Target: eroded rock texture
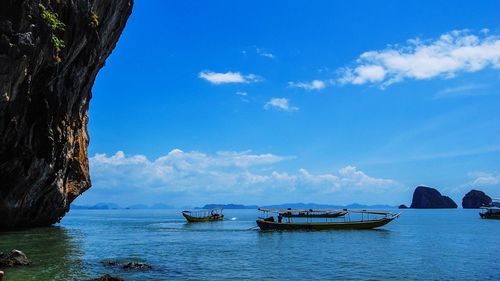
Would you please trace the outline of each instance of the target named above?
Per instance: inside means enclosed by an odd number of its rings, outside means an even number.
[[[113,49],[132,10],[133,0],[0,0],[0,7],[0,229],[50,225],[60,220],[68,210],[72,201],[91,186],[87,154],[89,139],[87,131],[88,111],[92,85],[98,72]]]

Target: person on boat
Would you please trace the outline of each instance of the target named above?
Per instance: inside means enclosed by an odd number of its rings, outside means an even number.
[[[216,212],[214,211],[216,210],[211,210],[211,216],[213,217],[217,217],[220,215]]]
[[[282,223],[282,218],[283,218],[281,214],[279,214],[278,217],[278,223]]]

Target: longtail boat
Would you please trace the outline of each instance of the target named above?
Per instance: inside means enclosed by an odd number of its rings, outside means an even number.
[[[381,211],[351,210],[344,209],[342,210],[308,210],[286,209],[279,210],[260,208],[258,209],[264,213],[264,216],[255,221],[261,230],[322,230],[345,229],[371,229],[383,226],[400,216],[400,213],[393,214],[389,212]],[[351,214],[357,216],[357,219],[351,218]],[[277,221],[275,218],[277,215]]]
[[[206,222],[223,220],[224,219],[224,215],[222,213],[222,208],[217,208],[215,209],[208,210],[204,210],[188,211],[189,210],[182,211],[182,215],[185,217],[188,222]]]
[[[481,209],[483,209],[486,211],[479,213],[479,214],[481,218],[486,219],[500,219],[500,199],[493,199],[491,204],[490,205],[490,206],[481,207]]]

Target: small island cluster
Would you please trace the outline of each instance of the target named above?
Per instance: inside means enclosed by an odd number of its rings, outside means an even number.
[[[441,194],[437,189],[431,187],[423,186],[417,186],[413,194],[412,202],[410,208],[420,209],[437,208],[458,208],[457,204],[449,197]],[[488,206],[492,203],[492,198],[487,195],[483,192],[478,190],[472,190],[463,197],[462,202],[462,207],[465,209],[476,209],[481,207]],[[398,207],[402,209],[408,208],[404,203]]]

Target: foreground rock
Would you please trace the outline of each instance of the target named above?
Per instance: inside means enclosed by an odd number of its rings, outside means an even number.
[[[0,230],[25,227],[50,225],[59,221],[69,209],[70,202],[91,186],[87,153],[89,141],[87,129],[89,103],[93,84],[98,72],[113,49],[131,12],[133,0],[83,0],[61,1],[39,0],[9,0],[0,2],[0,218]]]
[[[447,196],[441,195],[441,193],[434,188],[422,186],[418,186],[415,190],[413,196],[412,203],[410,208],[457,208],[457,204],[453,200]]]
[[[31,264],[26,255],[22,252],[14,249],[10,253],[6,254],[0,252],[0,267],[5,267],[22,266],[26,266]]]
[[[490,197],[483,192],[478,190],[472,190],[469,192],[463,197],[462,202],[462,207],[465,208],[479,208],[482,206],[486,206],[490,205],[492,201],[491,197]]]

